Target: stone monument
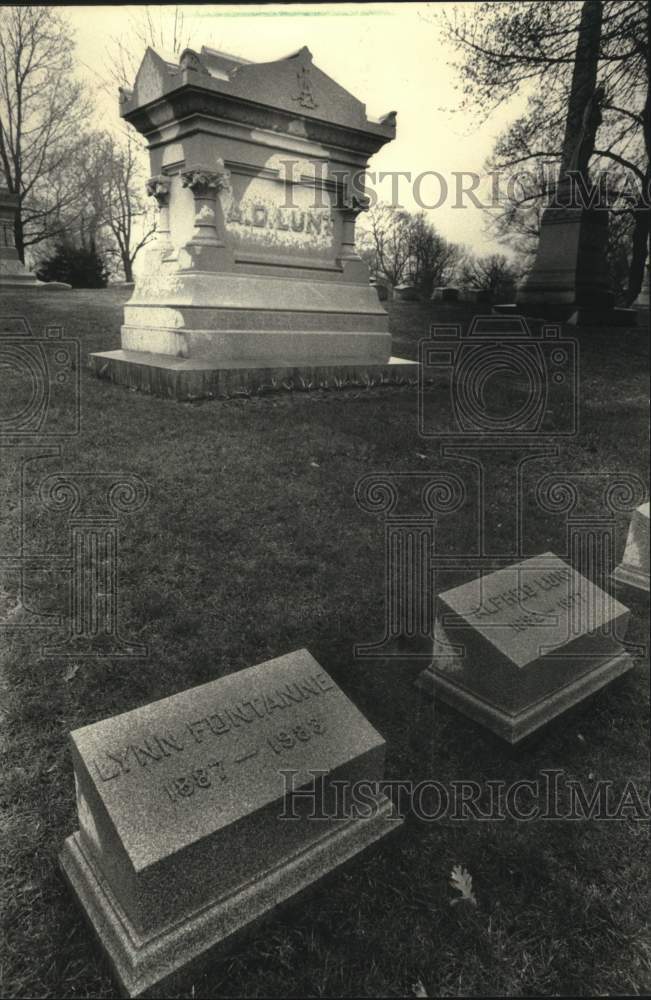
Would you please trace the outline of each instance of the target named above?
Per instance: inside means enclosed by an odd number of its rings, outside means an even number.
[[[365,105],[315,66],[307,48],[274,62],[255,64],[203,47],[200,53],[187,49],[175,65],[148,48],[131,91],[121,90],[120,115],[147,139],[152,175],[147,188],[160,207],[158,237],[146,255],[144,268],[124,312],[120,350],[91,355],[91,367],[104,376],[152,392],[175,395],[218,395],[237,387],[299,374],[317,381],[330,374],[344,378],[401,369],[400,359],[392,359],[387,315],[369,281],[369,270],[355,251],[355,219],[368,205],[361,178],[371,156],[395,137],[395,111],[375,121],[366,116]]]
[[[645,272],[640,293],[633,304],[635,308],[648,310],[650,301],[649,295],[650,289],[650,278],[649,265],[648,261],[645,268]]]
[[[650,589],[649,527],[649,513],[650,505],[648,501],[633,512],[628,534],[626,546],[621,563],[616,568],[613,573],[613,577],[617,583],[624,584],[644,591],[648,593]]]
[[[60,858],[63,871],[96,933],[124,994],[135,997],[152,988],[176,990],[200,965],[226,948],[243,929],[307,889],[401,824],[389,800],[378,789],[384,775],[385,742],[306,650],[301,650],[71,732],[79,830],[66,840]],[[361,780],[365,786],[365,809],[347,807],[341,790]]]
[[[620,644],[630,610],[549,552],[492,573],[438,595],[433,661],[417,681],[418,686],[499,735],[513,745],[631,668],[634,662]]]
[[[43,282],[37,279],[34,273],[30,272],[19,258],[15,243],[14,232],[14,221],[19,202],[18,195],[12,193],[6,188],[0,188],[0,289],[13,290],[40,288],[50,290],[68,290],[71,286],[62,282]]]
[[[615,295],[611,287],[608,271],[606,250],[608,241],[609,219],[607,206],[598,203],[600,195],[590,180],[588,164],[594,150],[596,133],[602,120],[601,107],[605,93],[603,85],[598,85],[585,104],[580,130],[570,145],[566,136],[566,149],[561,167],[559,180],[550,203],[543,213],[538,247],[533,268],[517,290],[515,311],[527,315],[568,322],[577,325],[601,325],[634,326],[637,322],[635,310],[614,308]]]
[[[431,301],[446,302],[458,302],[460,299],[460,292],[459,288],[451,286],[438,286],[433,289],[431,296]]]

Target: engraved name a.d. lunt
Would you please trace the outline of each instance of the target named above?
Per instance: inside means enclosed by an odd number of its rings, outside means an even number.
[[[271,229],[304,234],[309,236],[331,235],[333,226],[330,209],[311,209],[291,208],[260,200],[242,199],[239,201],[233,200],[226,214],[226,224],[263,229]]]

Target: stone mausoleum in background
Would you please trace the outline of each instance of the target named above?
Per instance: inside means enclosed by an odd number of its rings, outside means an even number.
[[[297,375],[308,379],[406,376],[413,364],[392,357],[387,314],[369,280],[368,268],[355,251],[355,223],[367,200],[359,180],[371,156],[395,137],[395,111],[376,121],[367,118],[365,105],[313,65],[311,53],[306,48],[275,62],[255,64],[205,48],[199,53],[187,49],[175,65],[148,48],[131,91],[120,90],[120,113],[147,139],[151,169],[148,189],[160,208],[157,241],[147,250],[143,270],[124,312],[121,350],[91,355],[91,364],[99,375],[148,391],[180,398],[223,393]]]

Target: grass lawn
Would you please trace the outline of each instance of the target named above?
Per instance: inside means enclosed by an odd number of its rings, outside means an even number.
[[[0,997],[113,997],[115,989],[58,868],[57,854],[65,837],[77,827],[68,731],[305,645],[387,740],[387,777],[399,779],[533,780],[547,767],[579,781],[612,780],[616,794],[629,778],[648,789],[648,659],[640,654],[631,673],[551,725],[541,736],[514,752],[460,715],[423,699],[413,686],[423,660],[354,660],[353,644],[375,642],[384,632],[384,527],[382,519],[358,509],[352,492],[365,472],[427,471],[437,467],[438,443],[417,433],[417,393],[413,387],[324,391],[190,404],[145,397],[81,373],[81,434],[62,444],[62,454],[25,465],[25,542],[53,555],[67,552],[67,521],[33,502],[32,484],[50,471],[139,473],[150,487],[150,500],[139,513],[120,519],[119,614],[122,633],[149,646],[148,658],[68,661],[40,652],[47,630],[4,629],[0,670],[3,756],[0,802],[2,809]],[[273,919],[192,985],[184,996],[405,996],[418,980],[430,996],[645,994],[651,990],[651,944],[648,933],[648,825],[631,818],[601,822],[419,821],[409,816],[400,835],[360,859],[311,898]],[[633,472],[646,481],[648,331],[581,330],[581,433],[534,469],[589,473]],[[121,308],[129,292],[111,291],[6,295],[1,314],[27,316],[35,332],[54,322],[80,341],[82,353],[118,348]],[[17,551],[19,452],[2,450],[0,554]],[[399,302],[391,307],[395,354],[413,358],[433,318],[429,306]],[[524,505],[526,552],[565,551],[565,518],[540,514],[529,494]],[[63,574],[32,573],[25,601],[40,609],[64,610]],[[440,523],[441,549],[467,552],[477,526],[467,508]],[[451,906],[450,871],[458,863],[472,874],[477,907]],[[514,499],[506,471],[489,496],[491,517],[512,510]],[[15,613],[10,570],[0,564],[0,621]],[[647,643],[645,604],[632,598],[629,639]],[[443,393],[428,389],[429,412],[444,419]],[[467,322],[469,312],[448,307],[436,319]],[[599,509],[596,486],[585,501],[587,515]],[[622,552],[628,517],[618,521],[618,555]]]

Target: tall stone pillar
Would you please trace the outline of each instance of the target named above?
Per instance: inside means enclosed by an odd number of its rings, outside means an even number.
[[[146,184],[147,194],[155,199],[158,207],[158,224],[156,240],[150,249],[155,251],[162,260],[173,254],[173,246],[171,240],[169,209],[170,191],[170,178],[164,175],[156,175],[149,178]]]

